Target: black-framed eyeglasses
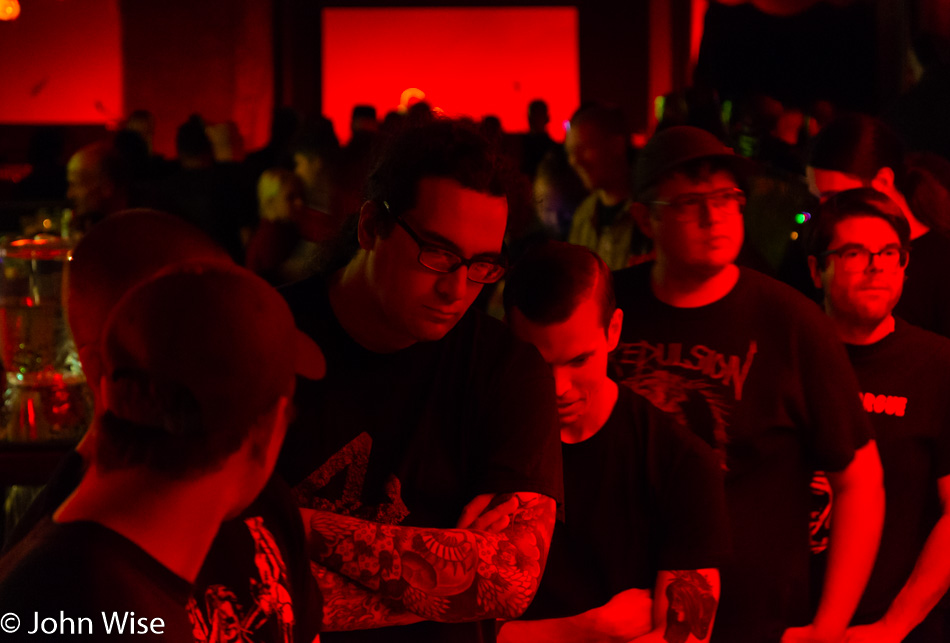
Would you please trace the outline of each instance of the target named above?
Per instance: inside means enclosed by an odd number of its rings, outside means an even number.
[[[414,241],[419,247],[418,262],[425,268],[441,273],[449,273],[453,272],[463,265],[467,267],[467,279],[473,282],[484,284],[494,283],[500,280],[505,274],[508,267],[507,260],[504,254],[495,256],[478,255],[469,259],[464,258],[452,251],[426,241],[417,234],[402,218],[397,216],[395,221]],[[384,201],[383,206],[391,212],[389,205]]]
[[[909,254],[907,250],[898,244],[889,244],[877,252],[873,252],[863,246],[856,244],[848,244],[841,247],[825,251],[819,256],[824,257],[832,255],[838,256],[838,264],[843,272],[854,273],[863,272],[868,269],[877,257],[876,265],[884,272],[893,272],[906,266]]]
[[[727,188],[705,193],[689,193],[680,195],[669,201],[653,200],[649,204],[667,207],[675,219],[682,221],[692,221],[699,220],[707,209],[711,207],[732,214],[741,214],[741,208],[746,204],[746,196],[740,188]]]

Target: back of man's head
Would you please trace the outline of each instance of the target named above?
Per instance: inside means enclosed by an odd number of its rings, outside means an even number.
[[[295,154],[300,154],[309,158],[317,158],[331,161],[339,151],[340,145],[331,121],[323,116],[318,116],[309,119],[302,123],[295,135],[291,144],[292,150]]]
[[[511,270],[507,278],[503,295],[506,313],[510,315],[515,307],[527,320],[540,325],[550,325],[566,321],[583,302],[594,299],[599,303],[604,331],[609,327],[616,305],[612,275],[605,262],[592,251],[584,247],[562,242],[546,241],[530,249]]]
[[[176,150],[179,160],[184,167],[195,168],[210,166],[213,162],[213,146],[206,132],[204,120],[197,114],[193,114],[188,120],[179,127],[176,136]]]
[[[354,106],[351,115],[351,132],[375,132],[378,128],[377,112],[375,107],[371,105],[360,104]]]
[[[815,168],[834,171],[856,176],[868,185],[881,169],[887,167],[894,171],[894,182],[898,189],[903,188],[905,147],[898,136],[880,119],[861,114],[847,114],[834,119],[819,133],[809,157],[808,165]]]
[[[439,118],[403,129],[388,142],[368,179],[366,198],[382,207],[382,225],[377,232],[387,236],[395,222],[395,218],[412,209],[416,204],[419,183],[422,178],[429,177],[452,179],[465,188],[495,196],[506,196],[505,172],[501,161],[492,146],[473,123]]]
[[[588,125],[595,127],[605,136],[618,136],[626,140],[628,136],[628,132],[623,111],[618,107],[605,105],[598,103],[588,103],[583,105],[575,111],[570,120],[570,128]]]
[[[152,210],[129,210],[109,217],[93,228],[79,242],[68,265],[67,314],[70,327],[90,387],[97,393],[101,369],[99,340],[106,318],[115,304],[130,288],[174,264],[195,261],[232,263],[227,253],[201,231],[176,216]]]
[[[67,166],[67,177],[69,185],[67,195],[72,202],[77,217],[93,217],[97,219],[111,214],[120,207],[124,207],[132,177],[130,163],[110,141],[100,141],[88,145],[77,151],[70,159]]]
[[[545,131],[550,119],[549,117],[548,104],[543,100],[537,99],[530,102],[528,108],[528,116],[529,130],[533,133],[541,133]]]
[[[110,313],[103,330],[103,410],[92,460],[103,471],[142,467],[172,479],[185,479],[213,469],[241,447],[253,429],[271,431],[276,424],[261,420],[276,410],[280,401],[292,397],[297,374],[313,379],[321,378],[324,367],[323,356],[312,341],[296,329],[293,316],[283,298],[262,279],[237,266],[193,264],[178,266],[138,285],[123,296]]]

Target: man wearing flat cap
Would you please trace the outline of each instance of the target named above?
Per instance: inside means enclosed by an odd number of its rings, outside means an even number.
[[[783,284],[735,264],[744,237],[742,182],[750,168],[710,133],[692,127],[672,127],[656,134],[643,149],[637,165],[635,217],[656,246],[656,261],[616,273],[617,305],[632,312],[625,319],[616,360],[621,381],[694,430],[717,450],[724,471],[734,559],[722,569],[722,595],[713,641],[840,641],[866,582],[878,543],[883,512],[883,493],[880,463],[867,419],[858,401],[858,385],[842,345],[816,305]],[[836,502],[828,571],[817,613],[809,613],[808,570],[809,479],[814,468],[828,471]]]

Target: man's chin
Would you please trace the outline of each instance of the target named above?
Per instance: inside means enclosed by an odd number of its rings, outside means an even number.
[[[452,320],[435,321],[427,320],[418,324],[414,330],[414,335],[418,341],[437,341],[442,339],[452,330],[459,320],[457,318]]]

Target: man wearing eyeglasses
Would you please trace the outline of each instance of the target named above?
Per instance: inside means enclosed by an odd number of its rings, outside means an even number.
[[[744,241],[743,196],[739,181],[748,173],[747,163],[708,133],[692,127],[673,127],[657,133],[641,152],[636,177],[638,222],[655,243],[656,262],[618,272],[616,276],[617,305],[627,311],[616,361],[620,380],[695,431],[718,451],[725,478],[734,559],[721,569],[722,593],[713,640],[726,642],[801,641],[837,641],[843,636],[873,563],[884,509],[880,465],[868,420],[858,401],[858,385],[842,345],[817,307],[789,287],[734,263]],[[827,471],[837,496],[829,568],[817,613],[811,618],[808,597],[810,477],[816,462]]]
[[[537,588],[546,559],[561,487],[560,447],[552,376],[535,348],[516,340],[504,325],[469,308],[484,285],[501,279],[507,268],[503,242],[508,212],[503,187],[490,147],[472,127],[440,119],[402,132],[386,148],[369,180],[367,199],[360,212],[357,233],[358,249],[345,266],[325,280],[316,278],[289,287],[285,294],[301,328],[327,345],[327,386],[300,388],[294,400],[299,412],[279,464],[305,514],[316,577],[324,595],[324,630],[364,630],[322,637],[327,641],[492,641],[495,637],[494,618],[515,618],[527,607]],[[405,623],[406,627],[366,630]]]
[[[811,235],[809,265],[816,287],[823,289],[825,309],[845,345],[861,386],[861,400],[875,430],[886,480],[886,515],[879,553],[871,576],[848,633],[850,641],[903,641],[924,642],[948,640],[947,607],[940,601],[950,583],[950,563],[945,554],[950,546],[950,402],[945,390],[950,377],[950,341],[895,317],[892,312],[901,297],[907,264],[910,227],[900,208],[884,194],[867,187],[839,192],[822,204]]]

